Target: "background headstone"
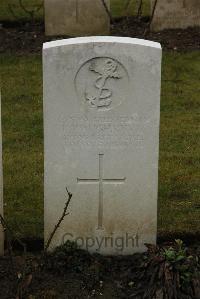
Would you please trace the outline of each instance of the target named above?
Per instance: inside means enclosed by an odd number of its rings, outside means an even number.
[[[103,5],[101,0],[45,0],[45,29],[46,35],[58,35],[75,36],[98,35],[108,35],[110,28],[110,21],[107,13]],[[105,0],[106,3],[109,9],[110,7],[110,0]]]
[[[1,91],[0,93],[0,214],[3,215],[3,177],[2,160],[2,140],[1,123]],[[0,254],[1,256],[4,252],[4,237],[3,228],[0,221]]]
[[[155,243],[157,227],[157,201],[159,134],[160,92],[161,50],[160,44],[149,41],[118,37],[85,37],[52,42],[44,44],[43,57],[44,83],[44,126],[45,162],[45,240],[47,240],[62,212],[66,201],[66,185],[73,195],[70,207],[70,215],[66,217],[53,239],[52,247],[59,245],[68,239],[93,252],[97,250],[103,254],[130,254],[135,251],[145,251],[144,243]]]
[[[189,27],[193,27],[200,26],[200,1],[198,0],[158,0],[151,28],[154,31],[159,31],[165,29],[174,29],[178,28],[185,29]],[[153,8],[154,1],[156,0],[151,0],[152,6]]]

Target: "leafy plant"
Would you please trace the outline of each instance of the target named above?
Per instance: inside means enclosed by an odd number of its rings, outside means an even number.
[[[189,252],[181,240],[175,240],[174,244],[170,244],[170,246],[159,247],[150,244],[146,244],[148,251],[144,260],[144,262],[141,266],[140,270],[142,274],[139,281],[135,284],[135,288],[130,295],[134,298],[138,293],[138,288],[140,289],[141,279],[144,283],[139,291],[142,295],[142,298],[158,298],[173,299],[186,298],[188,299],[199,298],[200,290],[200,265],[198,256]]]
[[[197,262],[198,264],[198,257],[195,258],[191,255],[187,255],[187,251],[185,247],[184,246],[183,241],[178,239],[179,240],[175,240],[175,246],[164,249],[164,254],[163,254],[166,260],[171,266],[174,271],[177,271],[180,277],[180,285],[184,287],[186,285],[190,283],[191,283],[193,275],[194,275],[194,269],[193,264]]]

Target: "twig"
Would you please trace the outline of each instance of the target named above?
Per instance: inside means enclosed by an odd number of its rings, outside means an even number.
[[[7,247],[10,259],[11,265],[14,272],[13,254],[12,252],[11,239],[9,234],[9,230],[7,225],[2,215],[0,213],[0,222],[3,228],[4,232],[4,235],[6,232],[7,237],[6,235]]]
[[[127,0],[124,7],[125,13],[127,17],[128,15],[128,9],[132,0]]]
[[[0,213],[0,221],[4,229],[4,231],[7,231],[7,246],[11,262],[12,270],[14,274],[15,278],[17,274],[17,282],[16,299],[22,299],[24,291],[27,289],[30,283],[32,278],[32,274],[30,274],[26,277],[27,258],[26,255],[26,244],[22,242],[19,238],[13,238],[12,237],[12,232],[2,215]],[[16,241],[23,247],[24,251],[24,264],[22,269],[20,270],[22,271],[15,271],[17,270],[15,267],[13,259],[13,254],[11,242],[12,238],[14,242]]]
[[[41,10],[43,6],[43,3],[42,3],[39,5],[38,6],[35,10],[35,12],[39,12],[40,8]]]
[[[105,1],[106,0],[101,0],[102,3],[105,9],[107,14],[109,17],[111,22],[113,23],[114,21],[111,13]]]
[[[137,16],[137,18],[141,17],[142,13],[143,4],[143,0],[140,0],[138,7]]]
[[[19,0],[20,7],[28,14],[33,15],[34,10],[33,12],[33,10],[28,10],[24,5],[22,1],[23,0]]]
[[[28,14],[29,14],[32,19],[33,19],[36,12],[37,12],[42,8],[43,4],[44,3],[42,3],[36,7],[36,8],[32,10],[28,10],[23,3],[22,0],[19,0],[19,3],[22,9]]]
[[[12,243],[11,245],[13,239],[13,242],[17,241],[23,248],[23,252],[26,257],[26,244],[22,242],[19,238],[13,238],[12,235],[13,235],[11,230],[8,225],[3,216],[0,213],[0,223],[2,224],[4,231],[4,232],[6,235],[7,247],[9,255],[12,268],[13,272],[15,272],[15,269],[13,260],[13,256]]]
[[[20,20],[20,19],[15,13],[11,5],[9,4],[8,3],[8,8],[10,12],[10,14],[15,18],[13,19]]]
[[[13,240],[13,242],[17,241],[23,248],[23,251],[26,256],[26,250],[27,252],[26,245],[26,244],[22,242],[19,238],[12,238],[12,234],[13,235],[11,230],[5,220],[3,216],[0,213],[0,223],[2,224],[4,231],[5,232],[7,237],[6,236],[7,244],[7,249],[8,249],[11,260],[12,266],[13,264],[13,260],[12,255],[13,257],[12,250],[11,240]]]
[[[154,18],[155,12],[157,6],[158,0],[155,0],[152,12],[149,23],[148,24],[144,32],[144,38],[146,35],[148,30],[151,26],[152,22]]]
[[[150,26],[152,22],[154,17],[156,8],[157,6],[158,0],[155,0],[152,13],[149,24]]]
[[[66,186],[67,195],[68,193],[68,198],[66,203],[62,214],[60,218],[54,228],[48,239],[44,249],[44,253],[45,255],[47,251],[56,232],[60,225],[64,219],[69,213],[67,213],[67,210],[72,197],[72,193],[69,192]]]
[[[25,5],[24,5],[22,0],[18,0],[19,5],[20,7],[24,12],[30,16],[31,20],[32,21],[33,21],[35,14],[35,13],[39,12],[39,10],[43,7],[43,3],[42,3],[36,7],[37,8],[31,10],[27,9]],[[8,4],[8,7],[10,12],[13,16],[14,18],[19,20],[20,18],[16,15],[12,6],[13,5]]]

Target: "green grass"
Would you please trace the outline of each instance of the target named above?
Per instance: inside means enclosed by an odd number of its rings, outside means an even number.
[[[159,217],[160,231],[178,231],[191,232],[200,231],[200,189],[199,185],[200,179],[200,159],[199,155],[200,151],[200,129],[199,125],[200,109],[200,97],[199,99],[200,88],[199,84],[200,78],[200,57],[199,52],[178,53],[168,53],[164,55],[163,68],[162,100],[161,111],[160,148],[160,170],[159,193],[160,213]]]
[[[3,100],[2,107],[3,152],[4,172],[4,200],[6,205],[5,210],[6,217],[16,232],[25,236],[42,236],[43,222],[43,145],[42,122],[42,88],[41,65],[41,60],[40,56],[20,57],[2,55],[1,60],[2,90],[2,96]]]
[[[111,0],[111,9],[113,17],[118,17],[125,16],[136,15],[137,13],[138,3],[136,0],[132,0],[129,5],[127,10],[126,7],[127,0]],[[144,2],[142,11],[144,16],[149,15],[150,13],[150,0],[144,0],[143,2],[143,4]]]
[[[199,184],[200,178],[200,163],[199,156],[200,140],[199,121],[200,113],[199,88],[200,72],[200,51],[183,53],[165,52],[163,59],[160,143],[159,190],[159,214],[158,229],[160,233],[194,233],[200,231],[200,188]],[[3,158],[4,166],[4,185],[5,215],[7,220],[16,233],[26,237],[43,237],[43,156],[42,89],[41,57],[37,55],[32,55],[25,57],[18,57],[6,54],[1,56],[0,68],[2,77],[3,144],[4,152]]]
[[[30,20],[30,15],[25,12],[20,6],[18,0],[1,0],[0,3],[0,21],[15,21],[22,20],[26,21]],[[22,0],[22,2],[25,8],[30,11],[34,10],[35,11],[43,2],[43,0]],[[35,12],[34,18],[35,20],[39,20],[43,18],[43,6],[40,10]]]
[[[1,0],[0,3],[0,21],[11,21],[22,20],[26,21],[30,20],[30,15],[25,12],[20,6],[18,0]],[[136,0],[132,0],[129,7],[127,11],[125,11],[125,8],[126,0],[111,0],[111,7],[112,15],[115,17],[119,17],[125,15],[132,15],[136,14],[137,8],[137,4]],[[37,10],[37,8],[42,2],[43,4],[43,0],[22,0],[22,2],[27,10]],[[145,0],[144,3],[143,11],[143,15],[148,15],[150,10],[150,0]],[[35,13],[35,15],[34,19],[37,20],[42,20],[44,12],[42,7],[40,10]],[[12,8],[13,14],[11,11]]]

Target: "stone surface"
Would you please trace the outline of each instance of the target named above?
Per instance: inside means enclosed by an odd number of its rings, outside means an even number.
[[[198,0],[159,0],[157,3],[156,9],[151,28],[154,31],[159,31],[165,29],[174,29],[179,28],[184,29],[190,27],[200,26],[200,1]],[[155,0],[151,0],[152,4],[152,8]]]
[[[45,29],[46,35],[57,35],[76,36],[99,35],[105,35],[109,34],[110,25],[110,21],[105,9],[101,1],[102,0],[45,0]],[[110,0],[106,0],[107,7],[110,7]]]
[[[3,176],[2,159],[2,141],[1,124],[1,91],[0,93],[0,214],[3,215]],[[0,254],[1,256],[4,252],[4,239],[3,228],[0,221]]]
[[[131,254],[132,252],[145,250],[144,243],[156,243],[158,166],[159,134],[161,50],[160,44],[148,41],[136,39],[115,37],[85,37],[52,42],[44,44],[43,55],[44,79],[44,130],[45,152],[45,240],[47,240],[62,212],[66,201],[66,186],[73,195],[68,215],[58,230],[52,242],[52,247],[59,245],[69,239],[92,252],[97,251],[103,254]]]

